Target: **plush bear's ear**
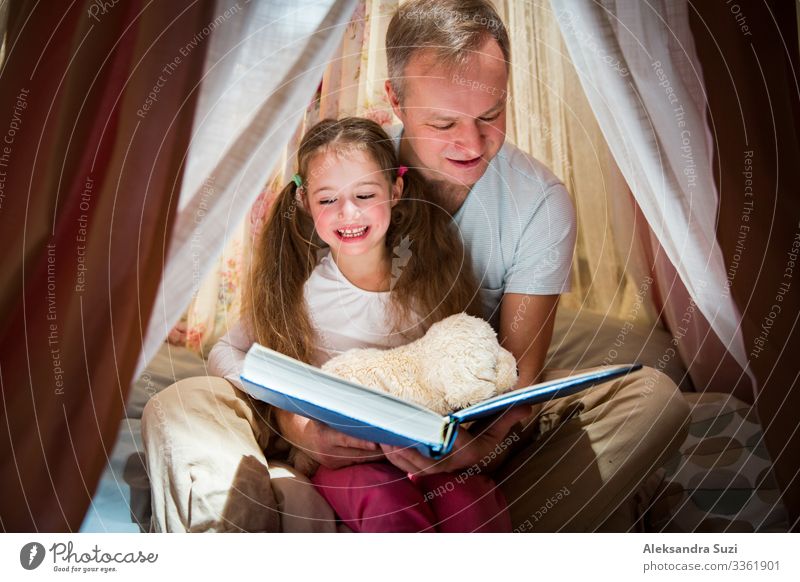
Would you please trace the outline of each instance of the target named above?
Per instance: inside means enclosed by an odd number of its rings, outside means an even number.
[[[483,401],[497,394],[496,387],[494,383],[473,378],[464,383],[452,383],[446,394],[446,401],[453,412]]]

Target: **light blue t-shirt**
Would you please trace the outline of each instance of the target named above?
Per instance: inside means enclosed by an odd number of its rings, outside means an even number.
[[[499,326],[499,305],[504,293],[539,295],[561,294],[570,290],[572,259],[576,234],[576,219],[573,204],[564,186],[555,175],[540,162],[506,141],[481,178],[473,187],[454,217],[481,288],[481,297],[486,317],[497,330]],[[399,148],[402,125],[390,127],[388,132]]]

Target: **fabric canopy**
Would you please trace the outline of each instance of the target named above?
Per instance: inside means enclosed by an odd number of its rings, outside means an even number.
[[[716,237],[717,193],[713,178],[711,137],[705,118],[704,84],[689,25],[686,2],[659,1],[644,3],[605,0],[588,3],[575,0],[550,0],[586,94],[615,159],[659,244],[677,273],[691,300],[683,305],[682,313],[672,315],[673,322],[683,322],[683,328],[673,325],[674,342],[697,385],[708,390],[738,382],[743,370],[749,375],[755,392],[755,378],[750,370],[741,330],[741,316],[729,292],[724,261]],[[695,328],[707,322],[740,367],[740,371],[719,367],[720,360],[697,358],[704,348],[704,334]],[[694,304],[705,320],[694,317]]]
[[[265,3],[253,2],[241,7],[241,14],[228,25],[215,28],[210,38],[199,94],[192,140],[185,159],[186,175],[180,195],[178,212],[163,277],[147,330],[137,371],[141,371],[155,353],[185,309],[224,246],[227,237],[242,221],[268,179],[286,144],[296,129],[334,51],[340,44],[344,30],[356,5],[355,0],[339,0],[326,2],[289,0]],[[240,6],[235,0],[218,1],[218,11]]]
[[[5,60],[0,75],[1,138],[8,147],[0,150],[3,196],[0,208],[0,242],[4,252],[0,268],[0,388],[2,395],[0,438],[0,472],[3,476],[0,521],[6,531],[76,531],[80,525],[114,442],[142,342],[136,331],[149,317],[162,267],[162,250],[169,241],[174,210],[169,205],[171,191],[182,183],[181,154],[188,145],[195,103],[192,90],[201,75],[204,46],[201,42],[171,73],[162,70],[214,16],[212,2],[154,3],[141,10],[131,2],[87,18],[89,1],[62,6],[23,1],[9,5]]]
[[[130,383],[153,356],[280,163],[285,163],[311,100],[324,78],[322,90],[312,115],[368,114],[379,121],[392,121],[379,88],[385,68],[381,34],[397,1],[279,0],[240,3],[232,0],[150,3],[143,8],[124,3],[101,10],[88,0],[50,11],[32,0],[0,5],[0,23],[8,26],[2,50],[0,110],[9,113],[0,133],[12,147],[0,151],[0,242],[4,251],[0,311],[1,468],[7,483],[0,504],[0,519],[5,530],[77,530],[113,443]],[[725,389],[749,372],[739,313],[729,293],[725,266],[715,233],[718,206],[703,80],[688,23],[686,2],[636,2],[552,0],[552,8],[597,125],[628,187],[618,198],[634,225],[643,217],[653,237],[630,270],[641,271],[645,254],[655,267],[666,319],[674,335],[676,347],[699,387]],[[540,80],[519,72],[543,61],[534,49],[513,73],[514,136],[531,148],[542,147],[542,126],[531,128],[526,113],[561,116],[568,107],[548,101],[530,88]],[[497,1],[510,25],[517,55],[543,31],[527,21],[548,9]],[[583,221],[585,244],[578,261],[590,257],[589,276],[608,263],[596,248],[612,238],[587,224],[598,207],[586,205]],[[625,283],[626,301],[616,297],[619,271],[597,277],[600,298],[622,313],[636,297],[635,284]],[[728,367],[709,354],[709,331],[739,365]],[[592,291],[594,275],[580,280],[579,307]],[[556,169],[568,183],[573,168],[568,159]],[[592,196],[584,175],[579,196]],[[364,53],[377,54],[361,69]],[[573,144],[570,156],[586,155]]]

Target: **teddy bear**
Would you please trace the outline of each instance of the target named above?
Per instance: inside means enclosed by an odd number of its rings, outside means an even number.
[[[419,404],[442,415],[458,410],[511,390],[517,382],[516,360],[512,354],[500,345],[493,329],[485,320],[462,313],[458,313],[433,324],[421,338],[402,346],[385,350],[370,348],[348,350],[323,364],[322,370],[347,380],[386,392],[399,398]],[[294,449],[289,459],[299,471],[312,475],[317,464],[301,451]]]

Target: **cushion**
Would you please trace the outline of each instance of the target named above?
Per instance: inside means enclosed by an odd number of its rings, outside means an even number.
[[[649,508],[647,518],[649,531],[685,532],[746,532],[765,531],[782,532],[789,531],[789,518],[772,471],[772,462],[763,442],[763,433],[754,408],[724,393],[697,393],[685,395],[693,409],[689,435],[677,454],[664,465],[662,483]]]

